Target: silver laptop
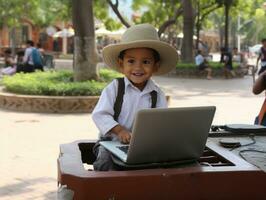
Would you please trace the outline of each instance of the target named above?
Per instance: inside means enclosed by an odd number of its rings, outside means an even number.
[[[158,163],[187,160],[197,160],[202,154],[205,146],[216,108],[213,105],[208,107],[195,107],[173,108],[163,108],[147,109],[141,110],[137,113],[133,127],[132,136],[129,146],[122,144],[118,141],[102,141],[99,143],[111,152],[126,164],[133,164]]]

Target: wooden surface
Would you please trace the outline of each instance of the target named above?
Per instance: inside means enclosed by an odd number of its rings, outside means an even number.
[[[60,155],[58,159],[58,181],[63,185],[67,185],[67,187],[75,192],[74,199],[266,199],[266,173],[265,173],[226,149],[219,146],[211,140],[207,144],[208,148],[220,156],[222,160],[231,164],[227,166],[215,166],[199,161],[198,165],[194,166],[166,169],[152,169],[127,171],[98,172],[85,170],[83,166],[83,162],[91,163],[92,159],[91,155],[87,155],[92,145],[91,141],[78,141],[73,143],[60,145]],[[78,143],[83,143],[83,147],[79,146]],[[206,161],[205,157],[202,161]]]
[[[265,153],[255,152],[249,151],[251,152],[243,152],[242,154],[247,161],[252,164],[256,166],[260,169],[266,172],[266,140],[266,136],[255,136],[254,138],[256,142],[255,144],[247,146],[240,147],[235,149],[232,151],[235,155],[239,157],[239,152],[243,150],[255,150],[264,151]],[[234,139],[235,141],[239,141],[241,144],[242,145],[248,144],[252,142],[251,138],[247,136],[240,136],[236,137],[226,137],[226,138]],[[219,140],[220,140],[225,137],[219,138],[210,138],[208,139],[217,145],[219,145]],[[230,149],[225,149],[228,151],[230,151]]]

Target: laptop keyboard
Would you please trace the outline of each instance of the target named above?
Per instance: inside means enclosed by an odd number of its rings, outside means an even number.
[[[129,145],[125,145],[121,146],[117,146],[117,148],[118,148],[122,151],[127,154],[128,153]]]

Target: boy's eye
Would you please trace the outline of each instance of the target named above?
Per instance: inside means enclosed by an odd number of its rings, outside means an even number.
[[[144,59],[143,64],[151,64],[151,61],[149,60],[145,60]]]
[[[129,59],[127,62],[131,64],[135,62],[134,61],[133,59]]]

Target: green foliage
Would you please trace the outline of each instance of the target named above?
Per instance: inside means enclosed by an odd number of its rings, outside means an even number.
[[[238,1],[233,1],[233,5],[230,8],[230,18],[231,24],[230,22],[231,30],[236,29],[237,25],[238,16],[240,16],[240,29],[237,31],[246,39],[242,39],[242,43],[245,42],[246,44],[253,45],[259,42],[261,38],[265,37],[266,32],[265,9],[263,8],[263,4],[266,0],[248,0],[242,1],[236,0]],[[220,28],[224,26],[224,7],[219,9],[218,9],[211,13],[206,24],[209,29],[212,28],[216,29]],[[227,3],[226,0],[218,0],[223,3]],[[232,1],[230,0],[229,3]]]
[[[196,67],[195,63],[185,63],[179,62],[176,67],[178,69],[195,69]],[[224,64],[219,62],[209,62],[209,66],[214,69],[220,69],[224,67]],[[235,63],[233,63],[233,68],[237,68],[239,66]]]
[[[4,0],[0,0],[0,25],[5,25],[9,27],[20,26],[23,19],[29,19],[33,24],[37,26],[42,27],[46,26],[58,21],[69,21],[71,18],[71,0],[26,0],[28,1],[20,0],[14,0],[8,1]]]
[[[154,25],[155,27],[159,27],[164,22],[173,17],[174,15],[175,10],[180,7],[180,3],[179,1],[167,0],[162,1],[144,0],[136,0],[132,2],[132,8],[136,11],[143,13],[140,20],[135,23],[150,23]]]
[[[123,24],[119,23],[113,19],[111,18],[106,18],[104,21],[103,19],[106,29],[111,31],[113,30],[117,30],[123,26],[121,25]]]
[[[56,71],[38,72],[25,74],[23,73],[18,73],[13,76],[5,76],[2,82],[4,87],[6,91],[20,94],[37,95],[60,96],[86,96],[99,95],[104,87],[115,78],[121,76],[120,74],[114,71],[106,69],[102,69],[100,72],[101,81],[97,81],[93,80],[81,82],[73,82],[73,72],[69,71]]]
[[[70,21],[72,17],[72,11],[71,0],[44,0],[46,1],[39,0],[38,8],[31,13],[33,21],[34,24],[41,27],[44,26],[48,26],[59,21]]]
[[[107,69],[104,69],[100,70],[100,78],[105,82],[109,82],[115,78],[119,77],[123,77],[121,76],[123,75],[113,70]]]
[[[93,4],[94,6],[94,13],[95,17],[103,22],[107,30],[113,31],[111,30],[116,30],[122,27],[122,24],[118,21],[120,20],[113,19],[115,18],[110,17],[109,9],[109,5],[106,0],[94,0]]]
[[[18,26],[21,19],[26,18],[29,13],[33,10],[36,10],[38,5],[38,1],[40,0],[26,0],[28,1],[16,0],[8,1],[4,0],[0,0],[0,24],[1,26],[5,24],[6,25],[12,27]]]

